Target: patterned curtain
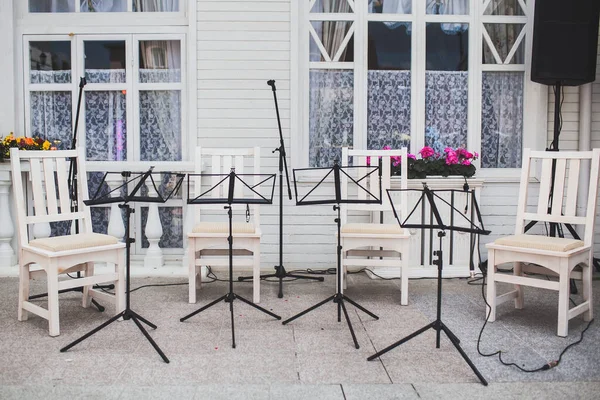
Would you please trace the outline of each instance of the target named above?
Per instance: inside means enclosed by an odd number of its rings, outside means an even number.
[[[332,166],[334,160],[341,160],[341,147],[353,145],[353,100],[354,74],[352,70],[310,70],[309,145],[309,162],[311,167]]]
[[[522,147],[522,136],[524,119],[523,108],[524,74],[520,72],[484,72],[482,79],[482,128],[481,165],[485,168],[517,168],[521,165]]]
[[[487,72],[483,74],[482,147],[482,166],[486,168],[513,168],[520,166],[523,122],[523,93],[524,83],[522,73],[509,73]],[[310,166],[330,166],[341,153],[339,147],[352,145],[353,91],[353,71],[314,71],[310,73],[309,158]],[[436,93],[426,105],[426,122],[425,143],[441,153],[446,146],[457,147],[467,145],[468,97],[468,71],[427,71],[426,76],[426,90]],[[402,147],[402,134],[410,130],[410,71],[369,71],[369,87],[379,90],[370,90],[368,100],[368,148],[381,148],[386,144],[395,148]]]
[[[425,145],[432,147],[435,151],[443,154],[443,150],[447,147],[466,147],[467,143],[468,121],[468,71],[426,71],[426,88],[425,121],[426,130],[425,135]]]
[[[127,11],[127,7],[126,0],[80,0],[80,8],[82,12],[123,12]]]

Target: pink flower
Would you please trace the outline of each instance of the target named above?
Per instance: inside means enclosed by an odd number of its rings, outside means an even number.
[[[428,158],[434,155],[435,154],[434,150],[430,147],[428,146],[426,146],[422,148],[419,153],[424,158]]]
[[[393,166],[397,166],[401,164],[401,156],[393,156],[391,157],[390,157],[392,161]]]
[[[446,164],[448,165],[457,164],[458,162],[458,156],[455,151],[449,151],[448,153],[447,151]]]
[[[464,159],[466,160],[463,160],[461,164],[467,166],[471,165],[471,161],[468,159]]]
[[[407,156],[407,158],[414,159],[416,159],[416,156],[412,154],[408,153]]]
[[[448,147],[447,146],[444,150],[445,153],[448,153],[454,151],[452,148]],[[457,149],[457,153],[460,150],[462,149]]]
[[[474,152],[473,160],[474,159],[478,159],[479,158],[479,154],[476,152]]]
[[[383,148],[383,150],[391,150],[391,147],[389,145],[385,145]]]
[[[366,162],[367,166],[370,166],[370,161],[371,157],[369,156],[366,157]]]

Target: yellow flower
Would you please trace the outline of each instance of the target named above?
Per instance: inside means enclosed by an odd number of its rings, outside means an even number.
[[[43,150],[49,150],[51,146],[51,143],[50,142],[46,140],[46,142],[45,140],[42,146]]]

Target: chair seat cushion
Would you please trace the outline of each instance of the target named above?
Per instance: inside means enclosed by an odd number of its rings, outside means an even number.
[[[229,234],[229,222],[200,222],[192,229],[192,233],[220,233]],[[240,234],[252,234],[256,232],[254,224],[242,222],[233,222],[232,227],[232,232]]]
[[[108,235],[96,233],[84,233],[79,234],[51,237],[47,238],[35,239],[28,243],[30,246],[53,252],[67,251],[72,250],[103,246],[117,244],[119,243],[116,237]]]
[[[397,224],[388,224],[366,223],[346,223],[341,228],[341,232],[344,233],[367,234],[401,234],[405,231]]]
[[[520,235],[516,235],[504,237],[496,240],[494,244],[499,245],[513,247],[562,252],[566,252],[584,246],[584,242],[580,240],[565,238],[522,234]]]

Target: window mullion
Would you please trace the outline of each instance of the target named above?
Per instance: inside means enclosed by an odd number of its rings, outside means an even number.
[[[481,7],[481,2],[477,0],[472,0],[470,5],[471,9],[471,20],[469,29],[470,33],[469,41],[470,45],[469,54],[469,118],[467,142],[467,148],[471,151],[475,151],[481,154],[481,118],[482,106],[481,102],[482,98],[482,44],[482,33],[483,25],[481,17],[484,11]]]
[[[358,0],[355,4],[355,13],[354,17],[355,31],[354,84],[354,135],[353,148],[365,149],[367,145],[367,118],[368,98],[367,65],[368,59],[367,55],[368,51],[367,46],[368,40],[367,19],[365,15],[367,10],[367,2]]]
[[[424,146],[425,140],[425,116],[426,50],[425,32],[426,26],[425,20],[426,8],[426,3],[417,0],[413,3],[415,6],[413,10],[415,17],[413,31],[412,56],[411,67],[412,65],[411,94],[411,147],[410,151],[415,154]]]
[[[137,82],[139,78],[139,55],[137,50],[138,46],[137,36],[129,35],[126,41],[126,45],[129,50],[126,53],[126,71],[127,93],[126,99],[127,105],[127,128],[128,126],[127,143],[128,149],[127,153],[128,160],[139,160],[140,151],[139,146],[140,129],[139,118],[139,87]]]

